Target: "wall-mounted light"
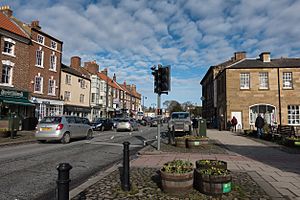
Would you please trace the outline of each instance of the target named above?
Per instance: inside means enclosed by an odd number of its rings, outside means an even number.
[[[29,83],[34,84],[34,81],[33,80]]]

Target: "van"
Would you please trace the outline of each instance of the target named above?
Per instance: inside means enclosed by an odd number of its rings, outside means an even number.
[[[171,115],[170,119],[168,123],[168,130],[174,132],[174,135],[183,135],[186,133],[190,134],[191,132],[191,125],[192,125],[189,112],[173,112]]]
[[[47,141],[54,140],[58,140],[62,142],[64,144],[69,143],[72,138],[76,138],[85,137],[90,140],[93,136],[93,131],[89,121],[87,118],[80,117],[74,116],[47,116],[49,117],[45,117],[38,123],[37,128],[35,135],[35,137],[39,142],[43,143]]]

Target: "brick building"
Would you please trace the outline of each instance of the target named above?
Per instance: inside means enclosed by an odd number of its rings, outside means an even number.
[[[300,126],[300,104],[299,100],[300,94],[300,58],[283,58],[271,59],[270,52],[264,52],[256,59],[243,58],[240,60],[228,65],[218,72],[214,80],[217,84],[216,91],[216,117],[223,116],[223,118],[220,129],[226,129],[226,121],[231,119],[234,115],[238,120],[238,128],[243,129],[253,129],[256,118],[260,113],[268,124],[273,125],[278,125],[276,124]],[[210,109],[204,103],[203,110]]]

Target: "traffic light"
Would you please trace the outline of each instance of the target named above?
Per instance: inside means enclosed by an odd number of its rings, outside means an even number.
[[[159,93],[160,91],[160,82],[158,74],[158,70],[153,70],[152,74],[154,77],[154,93]]]
[[[161,78],[160,87],[160,91],[162,92],[166,92],[170,91],[171,87],[170,89],[170,66],[166,66],[162,68],[160,68],[161,70],[160,76]]]

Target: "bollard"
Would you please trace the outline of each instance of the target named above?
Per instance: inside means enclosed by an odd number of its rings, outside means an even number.
[[[58,200],[69,200],[69,183],[70,181],[69,176],[69,172],[72,168],[72,166],[68,163],[61,163],[57,166],[58,174],[58,180],[56,181],[57,183],[57,194]]]
[[[129,147],[130,143],[127,141],[126,141],[122,144],[124,145],[123,154],[124,154],[123,157],[123,177],[122,186],[122,190],[126,191],[130,191],[130,183],[129,166]]]

